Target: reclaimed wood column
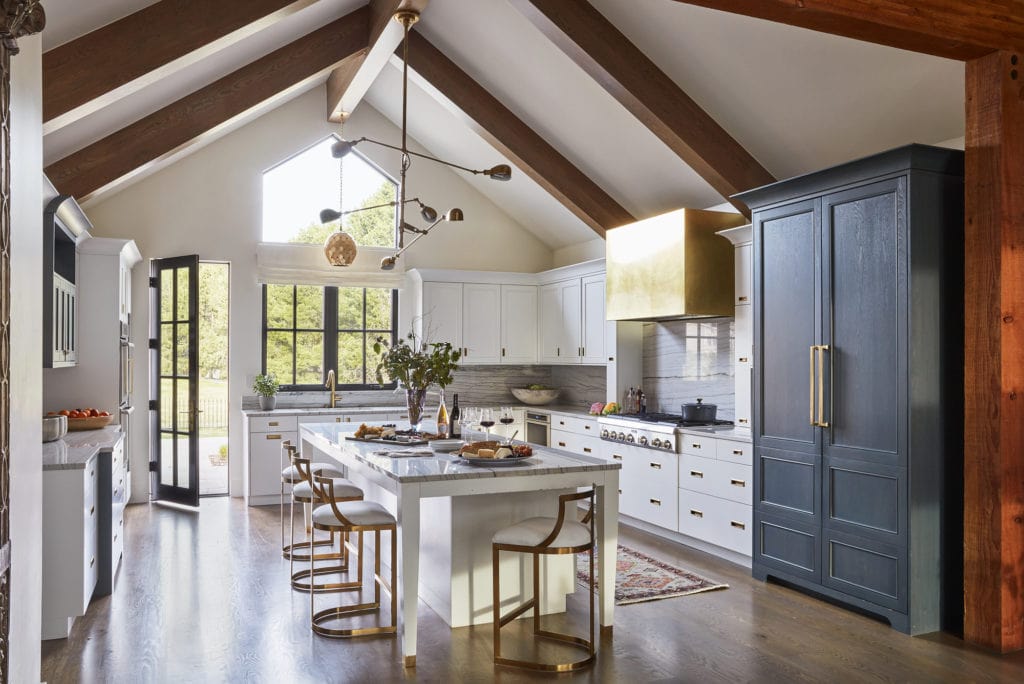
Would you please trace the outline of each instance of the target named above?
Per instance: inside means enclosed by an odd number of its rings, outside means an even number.
[[[1024,52],[999,51],[966,62],[965,378],[964,503],[964,638],[969,642],[1003,653],[1024,648]]]

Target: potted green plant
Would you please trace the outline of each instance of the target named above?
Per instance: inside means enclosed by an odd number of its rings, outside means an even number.
[[[392,345],[386,338],[378,336],[373,345],[374,353],[378,355],[378,362],[375,371],[377,381],[383,384],[388,379],[396,381],[405,390],[410,426],[419,432],[427,391],[430,386],[436,384],[443,389],[453,381],[453,372],[457,370],[461,352],[455,349],[448,342],[428,343],[418,339],[411,331],[405,339],[400,339]]]
[[[276,395],[279,389],[279,384],[273,374],[260,374],[256,376],[253,385],[253,391],[259,396],[260,408],[263,410],[273,410],[276,406]]]

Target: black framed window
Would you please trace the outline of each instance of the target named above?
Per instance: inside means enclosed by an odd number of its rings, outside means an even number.
[[[350,390],[381,388],[374,376],[372,345],[377,336],[388,337],[393,344],[397,338],[397,290],[380,288],[332,287],[293,285],[263,285],[262,373],[273,373],[285,391],[322,390],[328,370],[335,369],[338,388]],[[395,387],[394,382],[382,387]]]

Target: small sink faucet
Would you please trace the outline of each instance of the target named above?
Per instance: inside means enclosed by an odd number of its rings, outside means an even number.
[[[330,390],[330,395],[329,408],[336,408],[336,377],[334,369],[330,369],[328,372],[327,380],[324,386]]]

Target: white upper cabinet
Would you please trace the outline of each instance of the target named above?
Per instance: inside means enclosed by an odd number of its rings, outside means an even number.
[[[426,282],[423,285],[423,307],[422,338],[429,342],[449,342],[457,349],[463,349],[463,326],[462,283]]]
[[[501,362],[501,330],[500,317],[501,307],[500,286],[496,284],[465,283],[462,287],[463,325],[462,331],[463,363],[474,364],[495,364]]]
[[[583,277],[581,282],[582,292],[582,332],[580,362],[584,364],[606,364],[606,351],[607,323],[605,317],[605,276],[602,274]]]
[[[748,243],[736,247],[735,254],[735,289],[736,305],[748,305],[752,303],[753,265],[752,256],[752,244]]]
[[[562,350],[565,345],[565,340],[563,313],[563,283],[552,283],[540,287],[540,313],[539,318],[540,362],[547,364],[557,364],[566,362],[566,358],[562,358]]]
[[[517,364],[522,363],[536,363],[538,356],[538,288],[533,285],[501,285],[501,359],[503,363]]]

